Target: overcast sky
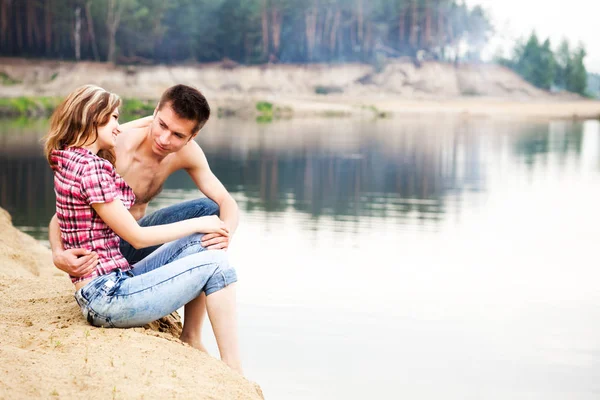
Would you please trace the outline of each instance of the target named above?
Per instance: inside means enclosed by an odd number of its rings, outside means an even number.
[[[530,35],[533,28],[542,40],[549,36],[554,50],[563,38],[567,38],[572,45],[582,42],[585,46],[588,55],[584,61],[589,72],[600,73],[600,1],[594,0],[465,0],[469,6],[480,5],[487,10],[495,26],[496,36],[490,43],[487,53],[493,55],[498,47],[503,47],[506,56],[511,54],[509,44],[513,43],[517,38]]]

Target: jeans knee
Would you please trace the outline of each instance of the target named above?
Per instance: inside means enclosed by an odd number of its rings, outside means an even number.
[[[194,233],[184,238],[186,251],[189,254],[191,254],[199,252],[206,250],[201,244],[202,239],[205,234],[203,233]]]
[[[212,276],[207,282],[205,289],[206,295],[209,295],[237,281],[237,274],[235,269],[230,263],[226,252],[221,250],[215,250],[214,259],[213,259],[217,266]]]
[[[192,200],[187,203],[191,213],[190,217],[198,217],[214,215],[219,215],[219,207],[217,203],[212,200],[208,198],[197,198],[199,199]]]
[[[219,207],[217,203],[210,199],[206,198],[204,202],[204,206],[205,210],[204,214],[207,215],[215,215],[219,216],[220,215],[220,211]]]

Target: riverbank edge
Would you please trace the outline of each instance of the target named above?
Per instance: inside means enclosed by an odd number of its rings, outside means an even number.
[[[38,97],[22,96],[20,97],[0,97],[0,118],[18,118],[22,117],[37,118],[48,118],[65,97],[50,97],[42,96]],[[148,101],[136,99],[122,99],[123,103],[121,107],[121,111],[128,116],[145,116],[152,113],[156,104],[154,101]]]
[[[220,118],[238,118],[252,120],[261,123],[267,123],[279,119],[308,118],[365,118],[372,119],[401,117],[407,115],[455,114],[462,116],[506,117],[533,119],[600,119],[600,101],[588,99],[511,100],[488,97],[465,97],[441,99],[420,99],[414,100],[400,99],[387,96],[375,97],[356,97],[333,95],[295,96],[274,95],[261,97],[233,96],[213,98],[209,99],[215,117]],[[64,97],[41,97],[22,96],[20,97],[0,97],[0,118],[48,118]],[[152,114],[159,99],[139,99],[123,98],[121,112],[124,121]]]
[[[30,236],[14,227],[9,213],[0,207],[0,329],[2,348],[0,360],[4,372],[0,377],[0,398],[135,398],[158,399],[166,397],[220,399],[264,399],[260,387],[233,371],[222,362],[181,342],[175,337],[158,329],[133,328],[129,329],[107,329],[91,327],[84,319],[73,297],[73,288],[67,276],[53,267],[50,251]]]

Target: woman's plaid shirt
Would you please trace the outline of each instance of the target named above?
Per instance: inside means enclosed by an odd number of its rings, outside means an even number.
[[[99,263],[91,274],[81,277],[70,277],[73,283],[105,274],[115,269],[127,270],[132,269],[119,250],[120,239],[112,229],[100,218],[91,205],[95,203],[107,203],[119,198],[128,209],[135,202],[135,196],[132,190],[114,169],[111,163],[87,150],[82,148],[69,148],[65,150],[54,150],[51,157],[56,166],[54,174],[54,184],[56,196],[56,213],[65,249],[78,248],[84,248],[97,253],[99,257]]]

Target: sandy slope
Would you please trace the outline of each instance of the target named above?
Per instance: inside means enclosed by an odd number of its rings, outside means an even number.
[[[262,392],[258,386],[234,372],[221,362],[184,344],[170,334],[142,328],[128,329],[103,329],[91,327],[84,320],[72,296],[72,286],[66,276],[52,267],[50,252],[32,238],[14,228],[7,212],[0,208],[0,399],[58,398],[125,399],[179,398],[186,399],[263,399]]]
[[[535,88],[512,71],[502,66],[490,64],[467,64],[456,66],[447,63],[427,62],[418,67],[407,61],[389,61],[381,71],[375,71],[372,66],[360,63],[295,65],[280,64],[243,66],[218,63],[186,65],[116,66],[105,63],[0,58],[0,72],[19,83],[0,86],[0,97],[37,96],[63,96],[82,84],[94,83],[115,92],[123,97],[156,100],[167,87],[177,83],[183,83],[195,86],[202,90],[217,114],[255,118],[257,114],[256,103],[260,101],[270,101],[276,110],[285,116],[301,117],[324,116],[359,116],[402,115],[406,113],[465,113],[483,115],[501,115],[545,117],[575,117],[596,118],[600,116],[600,101],[590,101],[573,94],[554,94]],[[327,95],[316,93],[326,91]]]

